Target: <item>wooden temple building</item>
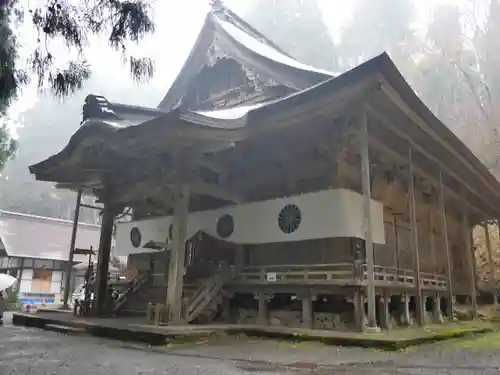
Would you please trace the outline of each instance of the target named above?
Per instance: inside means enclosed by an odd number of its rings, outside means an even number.
[[[97,314],[104,310],[109,256],[115,217],[125,210],[133,214],[133,221],[116,225],[116,254],[129,256],[129,265],[154,277],[143,279],[117,310],[145,312],[147,303],[164,304],[163,320],[169,324],[220,321],[226,323],[298,326],[323,329],[376,330],[396,325],[424,324],[452,317],[454,301],[471,304],[472,315],[476,313],[477,289],[471,229],[500,218],[500,184],[470,150],[422,103],[385,53],[343,74],[334,74],[298,62],[224,6],[212,7],[198,38],[181,72],[156,109],[113,103],[100,96],[89,95],[84,103],[82,125],[62,151],[29,168],[38,180],[56,182],[72,188],[91,190],[104,205],[97,272]],[[492,277],[483,293],[495,290],[495,271],[491,262]]]

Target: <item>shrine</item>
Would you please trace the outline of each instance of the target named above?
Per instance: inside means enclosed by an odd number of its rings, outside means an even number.
[[[97,269],[97,313],[104,311],[109,257],[115,216],[129,211],[133,221],[116,224],[116,254],[128,256],[130,266],[138,270],[134,287],[115,305],[115,314],[146,314],[149,306],[162,306],[161,319],[165,324],[211,323],[275,325],[324,329],[371,331],[399,326],[432,324],[452,317],[455,300],[467,301],[475,315],[478,291],[473,255],[472,228],[500,218],[500,184],[481,162],[420,100],[385,53],[341,75],[301,64],[220,3],[211,9],[182,71],[155,109],[114,103],[101,96],[89,95],[84,103],[82,124],[62,151],[29,168],[38,180],[54,182],[69,188],[91,191],[104,206]],[[494,276],[485,291],[493,293],[496,282]]]

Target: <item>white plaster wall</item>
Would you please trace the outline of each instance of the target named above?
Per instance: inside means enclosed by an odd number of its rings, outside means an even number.
[[[19,292],[23,293],[26,292],[31,292],[31,285],[33,274],[33,270],[31,269],[23,269],[21,277],[20,287]]]
[[[63,272],[59,270],[56,270],[52,272],[52,277],[51,288],[50,292],[55,294],[55,303],[57,303],[61,300],[62,296],[61,293],[62,281],[62,274]]]
[[[62,271],[53,271],[52,276],[51,288],[50,292],[53,293],[60,293],[61,287],[62,275]]]
[[[234,221],[234,233],[226,241],[242,244],[285,242],[322,238],[349,237],[365,238],[362,227],[363,205],[362,195],[350,190],[342,189],[336,189],[265,201],[226,207],[221,209],[189,213],[187,232],[188,238],[201,230],[217,238],[216,227],[217,219],[225,214],[232,214]],[[171,216],[117,224],[116,249],[117,255],[126,255],[151,251],[142,247],[147,241],[165,241],[168,235],[168,229],[171,222]],[[280,211],[285,205],[291,203],[296,204],[301,210],[302,220],[297,230],[290,234],[283,233],[279,228],[277,218]],[[372,200],[372,232],[374,243],[385,244],[383,216],[383,205],[379,202]],[[142,235],[141,247],[134,248],[130,241],[130,231],[134,226],[138,227]]]

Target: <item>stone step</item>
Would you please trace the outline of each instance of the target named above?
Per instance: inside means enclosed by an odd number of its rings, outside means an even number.
[[[62,333],[83,333],[86,331],[82,328],[72,327],[63,325],[53,324],[48,324],[44,326],[45,330],[57,332]]]
[[[122,309],[119,313],[120,316],[137,317],[146,317],[147,311],[147,309],[146,308],[142,309],[143,308],[138,308],[136,309]]]

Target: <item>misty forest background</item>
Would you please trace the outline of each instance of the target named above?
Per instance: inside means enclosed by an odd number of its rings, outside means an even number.
[[[351,18],[336,36],[331,36],[316,0],[254,0],[243,18],[299,61],[335,72],[343,72],[384,51],[388,52],[409,83],[436,115],[465,142],[496,176],[500,178],[500,68],[500,0],[467,0],[465,6],[444,5],[433,8],[427,27],[423,31],[416,21],[418,15],[415,6],[416,0],[355,0]],[[49,95],[42,96],[33,108],[24,114],[24,126],[18,130],[20,145],[16,158],[7,164],[0,182],[0,207],[5,210],[66,219],[71,219],[75,202],[75,193],[55,189],[53,185],[37,182],[29,175],[28,166],[60,150],[79,125],[83,100],[88,93],[103,94],[113,101],[156,106],[167,90],[167,86],[160,91],[149,84],[137,85],[131,80],[125,79],[112,85],[96,70],[80,92],[67,99],[64,104]],[[82,219],[86,221],[97,220],[92,212],[83,210]],[[479,269],[486,260],[485,254],[477,255]],[[130,97],[141,98],[140,102],[132,103]]]

